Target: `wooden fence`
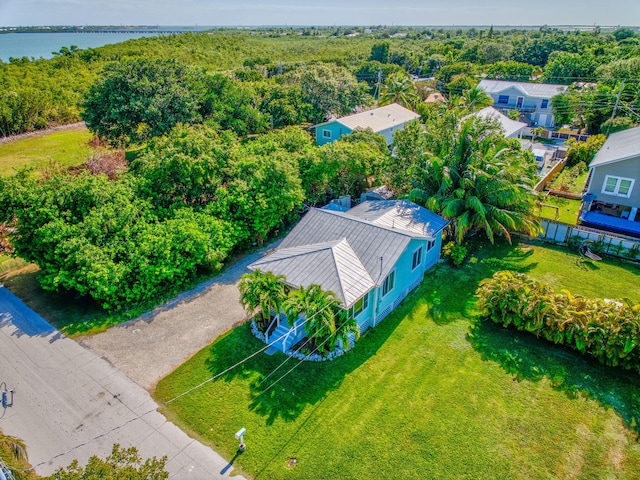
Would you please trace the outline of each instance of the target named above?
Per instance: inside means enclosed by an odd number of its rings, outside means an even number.
[[[640,239],[635,238],[603,231],[582,226],[571,225],[546,219],[541,219],[541,224],[544,231],[539,237],[543,239],[565,244],[569,244],[573,241],[590,241],[592,250],[614,256],[635,260],[640,260]],[[573,237],[580,237],[575,239],[572,240]]]

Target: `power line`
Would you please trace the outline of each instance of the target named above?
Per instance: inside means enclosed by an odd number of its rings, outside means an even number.
[[[235,368],[236,368],[270,347],[282,339],[280,337],[221,372],[193,387],[181,393],[166,401],[158,403],[158,407],[165,406],[215,380]],[[29,469],[25,470],[25,472],[33,470],[39,466],[48,463],[54,459],[70,453],[79,448],[87,445],[113,432],[118,430],[132,422],[158,410],[157,407],[146,411],[107,431],[93,437],[82,443],[33,466]],[[307,318],[300,325],[300,327],[304,326],[306,323],[326,309],[336,304],[336,301],[328,304]]]

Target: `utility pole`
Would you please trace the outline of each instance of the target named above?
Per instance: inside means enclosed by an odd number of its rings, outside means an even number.
[[[624,87],[625,79],[622,79],[619,91],[617,95],[616,101],[614,107],[611,118],[610,119],[610,124],[607,130],[607,137],[609,134],[610,130],[612,126],[612,123],[616,113],[623,88]]]
[[[379,97],[381,84],[382,76],[382,70],[380,66],[377,74],[377,78],[376,89],[374,94],[374,98],[375,98],[378,105],[379,107]]]

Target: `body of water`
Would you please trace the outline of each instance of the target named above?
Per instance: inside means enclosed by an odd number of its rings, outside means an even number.
[[[98,32],[83,33],[79,32],[47,33],[16,33],[0,34],[0,60],[8,62],[10,57],[20,58],[25,56],[29,58],[53,58],[52,52],[58,52],[62,46],[67,47],[74,45],[81,49],[95,48],[109,44],[123,42],[127,40],[160,35],[154,32],[136,33],[123,31],[114,33]],[[188,31],[177,27],[174,31]]]

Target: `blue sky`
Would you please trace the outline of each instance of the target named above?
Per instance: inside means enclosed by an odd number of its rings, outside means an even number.
[[[282,25],[502,25],[578,24],[583,25],[640,25],[640,0],[531,0],[527,1],[505,0],[325,0],[318,1],[300,0],[60,0],[0,0],[0,26],[49,25]]]

